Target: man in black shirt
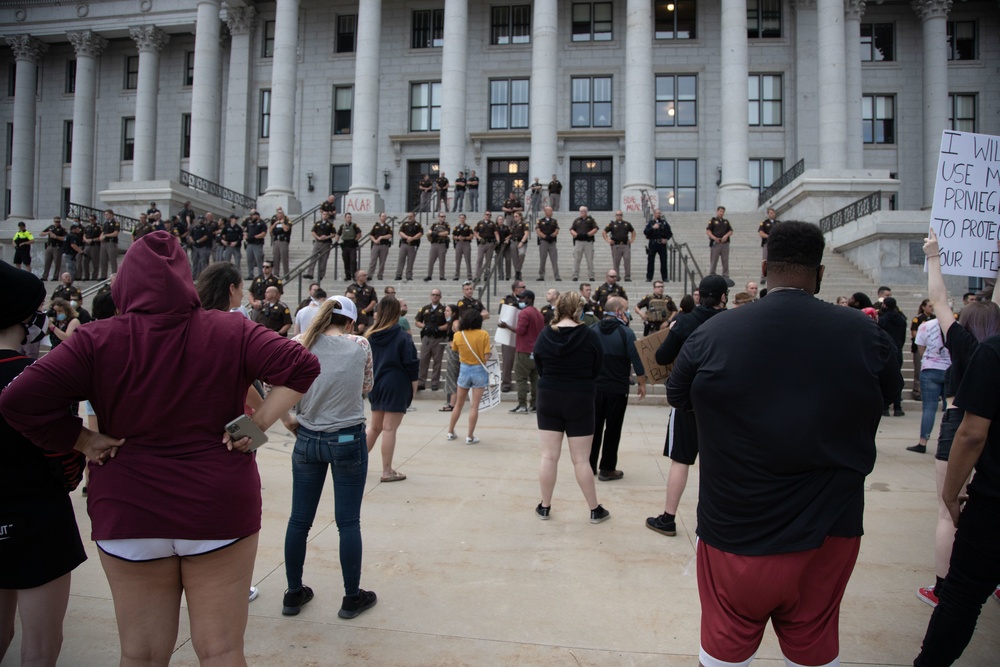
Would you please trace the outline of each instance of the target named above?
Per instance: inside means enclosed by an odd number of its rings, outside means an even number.
[[[311,281],[314,277],[314,271],[318,261],[318,280],[322,281],[326,273],[327,265],[334,240],[336,230],[330,214],[326,211],[322,211],[320,220],[315,223],[311,231],[312,241],[312,260],[302,277]]]
[[[371,245],[370,261],[367,274],[381,281],[384,274],[384,270],[389,248],[392,242],[393,232],[392,226],[388,222],[385,212],[379,214],[378,220],[373,226],[370,233]]]
[[[84,280],[96,280],[99,274],[100,244],[101,226],[98,224],[96,215],[90,215],[86,226],[83,231],[84,253],[82,260],[82,272]]]
[[[769,619],[778,635],[786,662],[804,665],[836,664],[839,657],[838,630],[840,603],[859,551],[863,520],[865,476],[872,471],[876,457],[875,438],[884,401],[891,399],[903,383],[891,339],[877,324],[860,313],[815,299],[823,274],[824,237],[817,226],[802,222],[785,222],[772,232],[763,271],[771,283],[767,297],[753,305],[711,318],[686,339],[667,383],[667,397],[676,410],[696,413],[700,462],[697,565],[702,614],[701,653],[714,662],[741,663],[753,657]],[[715,294],[702,283],[700,289],[702,306]]]
[[[74,222],[70,227],[69,231],[64,241],[62,250],[66,271],[75,279],[79,277],[77,270],[77,257],[84,257],[84,245],[82,239],[82,229],[80,223]]]
[[[459,280],[461,269],[463,258],[466,266],[467,280],[472,280],[471,257],[471,244],[475,234],[473,228],[468,225],[465,213],[459,215],[459,223],[452,232],[452,237],[455,250],[456,266],[453,280]]]
[[[420,332],[421,346],[419,358],[418,390],[424,390],[428,372],[432,367],[431,376],[431,390],[438,390],[442,366],[444,346],[447,340],[448,330],[447,323],[444,312],[444,306],[441,302],[442,291],[438,288],[433,288],[430,295],[432,301],[420,309],[415,318],[415,323]]]
[[[422,226],[411,211],[399,228],[399,250],[395,280],[399,281],[403,279],[404,273],[406,281],[413,280],[413,267],[417,251],[424,233]]]
[[[759,224],[758,233],[761,239],[762,253],[762,260],[766,261],[768,258],[768,247],[767,247],[769,236],[773,229],[779,222],[776,218],[776,212],[774,208],[767,208],[767,217]]]
[[[510,191],[508,198],[504,203],[502,207],[503,214],[506,216],[511,215],[515,212],[523,212],[523,204],[518,198],[514,191]]]
[[[429,256],[427,274],[424,280],[428,282],[433,278],[435,262],[438,264],[439,281],[445,281],[445,266],[450,233],[450,225],[448,225],[446,215],[442,213],[438,215],[438,221],[430,225],[430,230],[427,236],[430,242]]]
[[[538,241],[540,260],[538,281],[544,281],[546,260],[550,260],[555,281],[561,281],[558,265],[557,238],[559,231],[558,221],[552,217],[553,208],[547,205],[544,209],[544,217],[539,219],[536,223],[535,230]]]
[[[479,187],[480,181],[474,170],[472,170],[467,182],[469,197],[470,212],[479,212]]]
[[[603,238],[611,247],[614,270],[619,271],[621,263],[624,262],[625,276],[625,281],[631,282],[631,244],[635,241],[636,232],[630,222],[623,220],[623,211],[619,210],[615,212],[615,219],[608,224],[603,231]]]
[[[107,209],[104,213],[104,221],[100,238],[101,243],[100,250],[100,280],[104,280],[108,278],[108,269],[110,265],[110,273],[116,273],[118,265],[117,252],[118,254],[118,239],[120,232],[120,225],[115,218],[112,209]]]
[[[429,212],[434,184],[430,179],[429,174],[425,173],[422,178],[418,183],[418,188],[420,195],[420,200],[417,212]]]
[[[210,257],[212,239],[209,227],[204,217],[199,217],[196,223],[190,230],[190,237],[192,245],[192,278],[196,280],[202,271],[208,266]]]
[[[462,172],[460,171],[455,181],[454,188],[455,196],[454,194],[453,211],[460,212],[464,211],[464,200],[467,184],[467,180]]]
[[[39,235],[46,237],[47,241],[44,253],[45,260],[42,281],[48,281],[49,272],[50,268],[54,268],[53,279],[57,279],[61,272],[62,262],[62,247],[67,235],[68,230],[61,225],[61,217],[55,216],[53,219],[53,224],[45,228]]]
[[[484,217],[474,228],[474,235],[477,242],[477,266],[475,274],[475,280],[480,280],[484,271],[489,272],[491,268],[493,258],[499,238],[496,225],[492,220],[491,211],[484,211]]]
[[[252,209],[249,219],[244,223],[248,265],[247,280],[253,280],[257,277],[258,272],[262,272],[264,260],[263,255],[264,242],[267,234],[267,224],[262,221],[258,211]]]
[[[579,210],[579,217],[572,222],[570,229],[570,233],[573,239],[574,262],[572,280],[577,282],[579,275],[581,262],[584,257],[587,263],[588,277],[591,281],[595,280],[595,274],[593,261],[594,251],[594,238],[599,228],[593,217],[589,215],[589,209],[585,206],[581,206]]]
[[[655,209],[653,218],[648,221],[644,230],[644,235],[648,240],[646,282],[653,282],[656,257],[660,258],[660,277],[663,282],[668,281],[667,256],[667,241],[673,237],[671,228],[659,209]]]
[[[557,178],[555,174],[553,174],[552,179],[548,185],[549,203],[553,210],[557,211],[560,209],[562,186],[561,182]]]
[[[237,269],[237,271],[241,271],[243,230],[239,223],[237,215],[231,215],[225,223],[220,232],[220,242],[223,249],[223,261],[230,261]]]
[[[435,186],[437,197],[437,202],[436,211],[440,211],[443,204],[444,212],[449,212],[448,191],[450,181],[445,176],[445,174],[442,170],[435,182]]]

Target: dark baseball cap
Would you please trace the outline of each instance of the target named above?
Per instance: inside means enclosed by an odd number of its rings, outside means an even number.
[[[521,292],[521,298],[525,300],[535,300],[535,292],[526,289]]]
[[[699,293],[700,297],[710,297],[721,298],[734,283],[719,275],[711,274],[704,277],[699,284]]]

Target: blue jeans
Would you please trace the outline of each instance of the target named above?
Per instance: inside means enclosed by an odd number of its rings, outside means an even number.
[[[363,423],[340,431],[318,432],[299,426],[292,456],[293,488],[292,506],[285,537],[285,565],[288,590],[295,590],[301,587],[307,537],[316,513],[326,479],[328,465],[332,470],[335,506],[335,519],[340,537],[339,553],[346,596],[358,595],[362,560],[362,541],[360,525],[360,510],[365,487],[368,464],[365,427]]]
[[[946,408],[946,402],[943,397],[945,376],[946,371],[937,369],[922,369],[920,373],[920,383],[922,402],[922,415],[920,429],[920,436],[923,440],[929,438],[934,425],[935,416],[939,403],[944,402]]]

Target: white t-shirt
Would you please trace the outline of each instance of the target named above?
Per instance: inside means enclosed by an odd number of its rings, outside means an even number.
[[[318,312],[320,306],[316,301],[311,301],[309,305],[296,312],[295,319],[295,329],[296,333],[303,333],[307,330],[309,325]]]
[[[922,323],[918,328],[915,340],[916,345],[925,347],[921,362],[921,369],[930,369],[947,370],[951,364],[950,353],[945,347],[939,324],[936,318]]]

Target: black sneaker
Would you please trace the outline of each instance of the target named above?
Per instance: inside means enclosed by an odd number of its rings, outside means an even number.
[[[311,280],[314,278],[313,274],[303,274],[303,278]]]
[[[540,520],[548,520],[550,517],[550,513],[551,507],[544,507],[540,502],[535,510],[536,514]]]
[[[593,525],[604,521],[610,518],[610,513],[600,504],[595,509],[590,510],[590,521]]]
[[[352,597],[344,596],[341,609],[337,612],[340,618],[351,619],[356,617],[365,611],[375,606],[377,602],[377,595],[373,592],[359,589],[359,593]]]
[[[921,444],[917,444],[906,448],[908,452],[909,451],[917,453],[922,453],[920,454],[926,453],[926,446]]]
[[[905,416],[905,412],[901,409],[895,409],[892,416],[899,417]]]
[[[647,518],[646,523],[647,528],[664,535],[669,536],[676,536],[676,524],[674,519],[667,519],[668,515],[665,513],[659,516]]]
[[[282,615],[289,616],[298,615],[302,607],[314,598],[313,590],[307,586],[303,586],[296,591],[287,591],[284,593],[283,602]]]
[[[527,406],[523,405],[518,405],[518,406],[510,410],[509,409],[509,413],[514,414],[527,414],[528,410]]]

